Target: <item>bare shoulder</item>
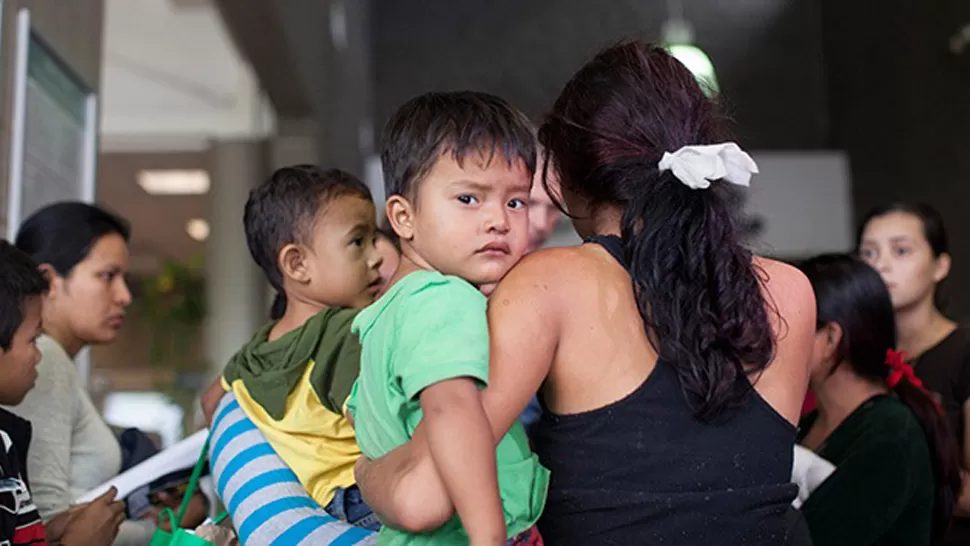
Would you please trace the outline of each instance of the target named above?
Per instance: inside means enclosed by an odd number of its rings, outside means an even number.
[[[798,269],[782,262],[756,257],[755,264],[762,272],[766,300],[769,307],[770,317],[778,342],[778,351],[779,357],[790,351],[798,353],[810,350],[816,327],[816,305],[813,289],[807,277]]]
[[[780,314],[785,317],[790,313],[797,313],[801,311],[810,310],[811,317],[814,322],[815,301],[813,289],[807,277],[798,269],[788,264],[779,261],[763,258],[755,258],[754,262],[756,267],[761,271],[765,290],[770,302],[775,306]]]
[[[499,285],[499,289],[525,288],[530,289],[541,288],[546,291],[559,288],[575,288],[576,284],[601,281],[604,274],[612,268],[622,270],[602,249],[594,245],[577,245],[579,246],[559,247],[539,250],[524,257],[506,276]]]
[[[812,294],[812,288],[806,276],[797,268],[789,264],[776,260],[760,257],[755,257],[754,262],[755,266],[765,273],[765,283],[769,290],[773,291],[778,290],[794,290],[800,294]]]
[[[809,281],[801,271],[785,263],[763,258],[755,258],[754,262],[763,280],[764,294],[776,340],[775,354],[771,364],[762,374],[754,386],[763,398],[792,424],[797,424],[808,383],[811,361],[811,356],[816,327],[816,313],[814,293]]]
[[[591,245],[568,246],[540,250],[526,256],[504,277],[490,298],[490,302],[512,300],[542,305],[548,308],[556,307],[560,302],[567,301],[575,302],[575,298],[564,298],[563,294],[576,294],[585,284],[601,282],[608,263],[602,257],[599,250]]]

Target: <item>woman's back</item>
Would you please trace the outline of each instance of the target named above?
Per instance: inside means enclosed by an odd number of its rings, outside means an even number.
[[[571,265],[546,282],[541,300],[553,303],[568,294],[569,313],[562,314],[555,360],[545,383],[543,401],[547,411],[536,430],[536,447],[543,464],[552,471],[550,494],[541,527],[544,538],[555,544],[624,544],[665,540],[677,543],[785,544],[787,529],[785,517],[797,490],[790,482],[795,428],[791,421],[796,417],[807,379],[804,359],[777,360],[765,371],[742,406],[726,411],[712,423],[700,421],[687,401],[673,365],[659,358],[649,342],[633,293],[631,279],[621,264],[620,240],[616,237],[596,237],[597,244],[545,252],[523,263],[518,273],[548,271],[566,262]],[[775,283],[794,282],[794,295],[811,302],[806,282],[787,268],[768,263],[767,268],[777,276],[767,282],[769,293]],[[782,335],[775,352],[788,356],[793,342],[807,348],[804,341]],[[733,388],[750,391],[748,379],[741,374]],[[781,316],[793,306],[785,301],[776,301]]]
[[[483,396],[491,420],[506,424],[538,384],[550,417],[539,432],[541,461],[554,472],[542,527],[551,543],[642,543],[646,535],[672,543],[779,544],[785,533],[785,516],[796,489],[789,485],[795,425],[805,393],[815,324],[813,295],[806,278],[791,267],[753,257],[745,244],[734,186],[747,186],[758,167],[729,137],[716,100],[707,97],[691,73],[661,48],[636,42],[610,47],[587,63],[567,82],[538,134],[560,183],[549,192],[561,196],[579,235],[600,242],[530,255],[506,276],[490,299],[490,383]]]
[[[577,415],[558,416],[545,413],[533,436],[540,460],[552,473],[549,496],[540,529],[549,544],[634,544],[638,543],[713,544],[731,537],[723,543],[776,545],[788,543],[785,518],[797,489],[790,481],[795,429],[756,395],[750,397],[748,404],[728,414],[720,424],[705,424],[695,418],[687,406],[672,367],[660,360],[647,380],[630,396],[609,406]]]

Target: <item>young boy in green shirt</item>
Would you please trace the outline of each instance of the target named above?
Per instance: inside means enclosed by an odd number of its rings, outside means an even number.
[[[530,121],[500,98],[482,93],[458,92],[423,94],[401,107],[387,124],[382,140],[382,158],[387,196],[386,212],[393,231],[400,237],[403,258],[386,294],[358,315],[351,328],[359,334],[362,348],[361,374],[347,405],[355,420],[358,443],[366,457],[377,458],[408,441],[419,423],[423,421],[433,458],[458,515],[430,534],[415,535],[384,526],[378,544],[542,544],[534,525],[544,507],[549,476],[530,449],[523,428],[518,424],[502,439],[497,448],[478,393],[488,382],[488,337],[485,296],[477,288],[498,282],[522,256],[528,243],[527,203],[536,162],[536,146]]]

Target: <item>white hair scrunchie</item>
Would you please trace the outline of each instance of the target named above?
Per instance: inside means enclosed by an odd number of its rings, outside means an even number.
[[[748,187],[752,176],[760,171],[753,159],[734,142],[727,142],[722,144],[685,146],[672,153],[665,152],[658,166],[661,172],[669,170],[683,183],[692,189],[705,189],[711,186],[711,181],[722,179],[730,183]]]

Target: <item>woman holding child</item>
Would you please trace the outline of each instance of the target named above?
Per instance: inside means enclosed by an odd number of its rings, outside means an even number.
[[[551,470],[549,497],[538,529],[550,544],[629,544],[667,540],[678,543],[784,544],[795,539],[786,520],[795,489],[790,483],[793,440],[806,385],[814,321],[812,290],[802,274],[780,263],[754,258],[741,244],[729,182],[745,185],[755,168],[749,157],[727,140],[716,104],[706,97],[688,70],[661,49],[636,42],[608,49],[585,66],[567,84],[538,136],[554,161],[561,181],[561,196],[585,245],[538,252],[524,259],[501,283],[489,301],[490,377],[482,399],[495,434],[505,433],[538,388],[546,411],[534,438],[541,463]],[[407,527],[432,526],[451,510],[420,442],[412,441],[405,449],[358,472],[359,483],[373,509]],[[412,472],[381,471],[404,461]],[[425,502],[405,504],[399,490]]]
[[[482,402],[495,439],[505,436],[537,389],[546,410],[534,437],[540,462],[551,471],[548,499],[538,528],[548,544],[633,544],[664,541],[680,544],[786,544],[805,539],[788,520],[796,486],[789,484],[795,428],[806,388],[815,321],[811,288],[800,272],[776,262],[754,258],[741,244],[730,183],[745,185],[756,168],[750,158],[728,140],[716,104],[706,97],[690,73],[662,49],[635,42],[608,49],[582,68],[564,89],[539,135],[561,180],[560,195],[586,245],[533,253],[511,271],[489,300],[490,371]],[[377,461],[359,463],[357,480],[371,506],[390,524],[414,532],[436,528],[451,516],[452,508],[420,427],[410,442]]]

